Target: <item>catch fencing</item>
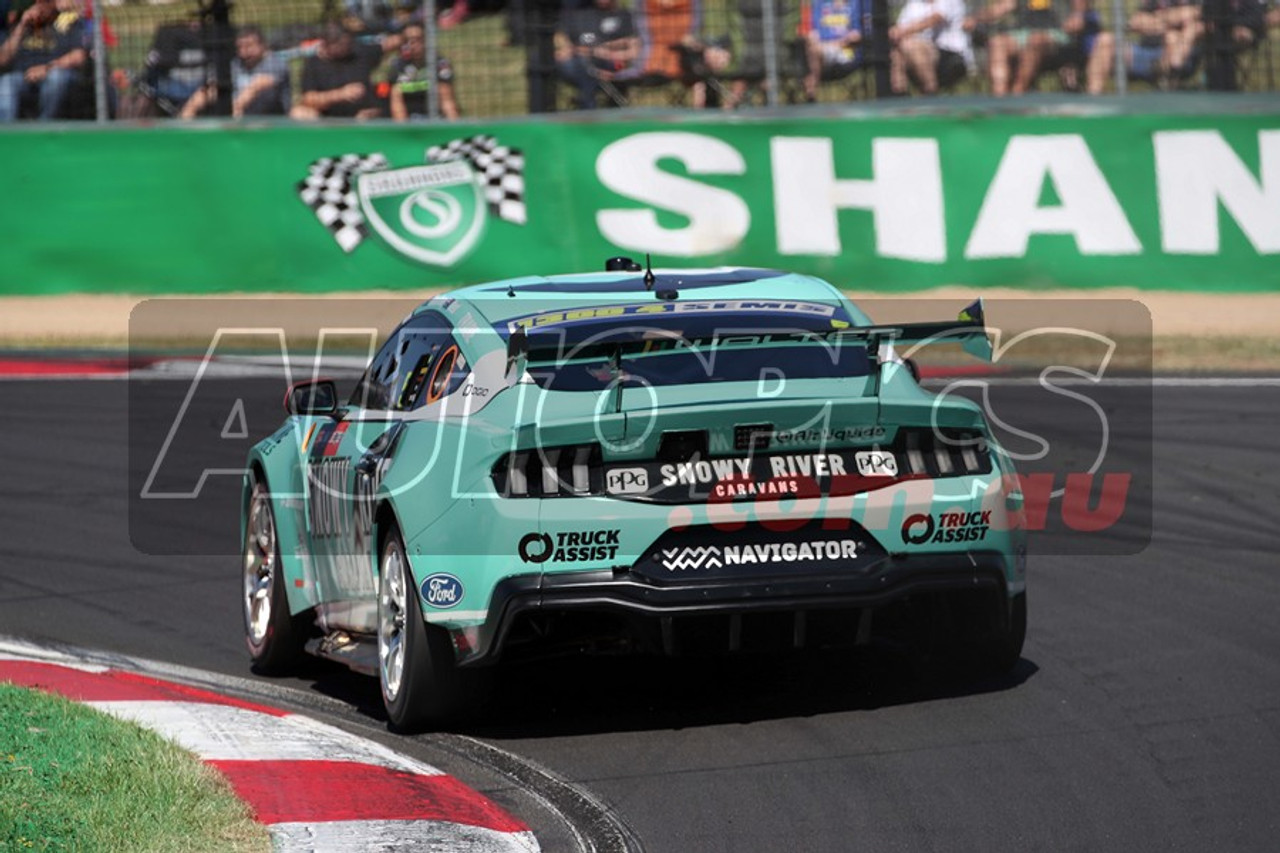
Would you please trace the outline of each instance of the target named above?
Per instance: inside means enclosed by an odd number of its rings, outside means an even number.
[[[461,118],[487,118],[567,111],[584,106],[565,79],[566,43],[556,36],[575,0],[253,0],[98,0],[97,15],[89,6],[98,62],[69,115],[84,118],[178,118],[188,94],[208,81],[229,91],[237,30],[251,24],[263,30],[269,49],[288,67],[286,103],[300,101],[303,66],[319,49],[326,24],[339,23],[352,30],[361,48],[381,53],[369,83],[383,117],[391,116],[388,95],[405,25],[425,22],[424,68],[448,67],[429,88],[425,117],[452,117],[439,84],[447,82]],[[608,110],[640,106],[685,109],[862,101],[894,95],[895,29],[907,0],[854,0],[851,10],[823,0],[594,0],[598,3],[618,2],[629,11],[639,47],[599,76],[594,105]],[[1160,10],[1160,34],[1140,6],[1155,0],[1100,0],[1085,16],[1075,17],[1063,0],[991,0],[965,8],[963,63],[939,69],[941,95],[1021,94],[1017,67],[1034,67],[1028,91],[1115,94],[1176,90],[1275,92],[1280,62],[1280,7],[1271,0],[1213,0]],[[815,52],[808,46],[819,33],[837,30],[847,14],[863,37],[859,44]],[[1059,16],[1042,34],[1026,26],[1040,13]],[[917,74],[899,94],[926,95]],[[229,95],[203,114],[230,113]],[[1007,68],[1007,84],[993,83],[996,68]],[[1169,66],[1176,42],[1187,55]],[[1005,2],[1022,10],[999,15]]]

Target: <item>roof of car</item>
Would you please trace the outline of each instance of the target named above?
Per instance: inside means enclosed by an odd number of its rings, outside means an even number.
[[[545,276],[529,276],[470,286],[444,294],[437,300],[455,300],[468,303],[489,323],[497,326],[506,321],[538,311],[570,307],[580,308],[649,301],[772,300],[832,302],[841,300],[839,292],[829,283],[813,277],[760,268],[723,267],[698,269],[654,269],[654,288],[646,288],[644,271],[602,272]],[[441,305],[435,299],[426,305]]]

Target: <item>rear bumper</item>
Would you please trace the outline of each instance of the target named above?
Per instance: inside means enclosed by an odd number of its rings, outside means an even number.
[[[989,551],[948,554],[889,555],[857,574],[841,573],[687,581],[660,585],[627,569],[562,573],[508,578],[495,587],[487,619],[457,661],[464,666],[495,662],[499,657],[518,618],[533,612],[611,613],[646,618],[879,607],[920,593],[956,590],[986,590],[1007,597],[1006,558],[1001,553]]]

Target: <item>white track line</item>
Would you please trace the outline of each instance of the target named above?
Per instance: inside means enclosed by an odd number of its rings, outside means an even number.
[[[325,850],[377,853],[408,849],[429,851],[458,850],[470,853],[511,853],[514,847],[525,845],[526,851],[539,851],[539,845],[530,832],[504,833],[484,828],[427,820],[386,821],[343,821],[308,823],[277,823],[272,825],[273,850],[277,852],[298,853],[302,851]]]

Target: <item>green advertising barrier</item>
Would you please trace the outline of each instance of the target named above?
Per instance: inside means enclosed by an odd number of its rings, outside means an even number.
[[[1127,286],[1167,289],[1259,291],[1280,289],[1280,114],[1037,116],[985,115],[725,117],[707,114],[610,116],[610,121],[413,125],[18,128],[0,134],[0,231],[4,238],[0,293],[320,291],[423,288],[531,274],[600,269],[609,255],[650,253],[658,266],[757,265],[814,273],[846,287],[894,292],[948,284],[1029,288]]]

